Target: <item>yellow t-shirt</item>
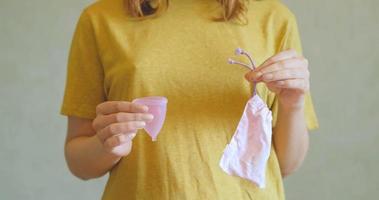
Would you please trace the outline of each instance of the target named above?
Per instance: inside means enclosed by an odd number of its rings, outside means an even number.
[[[146,200],[183,199],[193,200],[270,199],[274,200],[285,199],[280,171],[274,148],[272,148],[266,172],[266,189],[259,189],[249,181],[233,176],[228,175],[219,168],[219,161],[226,145],[230,140],[240,119],[245,105],[252,93],[252,85],[244,79],[244,75],[249,70],[239,66],[227,64],[227,59],[234,56],[235,48],[240,47],[252,53],[259,65],[266,59],[284,49],[294,48],[301,52],[301,48],[295,16],[277,0],[252,1],[247,5],[249,10],[247,16],[249,24],[245,26],[222,22],[213,22],[208,18],[216,15],[220,5],[214,0],[170,0],[170,8],[159,17],[141,21],[131,20],[125,13],[122,0],[101,0],[89,6],[81,14],[73,39],[69,59],[65,94],[60,114],[94,119],[96,105],[107,100],[116,100],[131,101],[135,98],[146,96],[164,96],[168,98],[168,104],[166,120],[156,142],[152,142],[150,137],[141,129],[135,138],[131,154],[123,158],[111,171],[103,196],[103,200],[131,199]],[[258,84],[258,93],[272,110],[275,120],[277,113],[277,103],[275,95],[267,89],[264,84]],[[318,128],[317,120],[309,93],[306,98],[306,118],[308,129]],[[246,62],[244,58],[234,57]]]

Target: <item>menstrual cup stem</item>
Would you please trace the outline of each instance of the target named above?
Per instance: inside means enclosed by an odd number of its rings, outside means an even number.
[[[250,66],[244,63],[237,61],[234,60],[230,58],[228,59],[228,63],[231,64],[236,64],[249,68],[251,70],[255,70],[256,68],[254,64],[254,62],[252,58],[249,53],[248,53],[242,49],[241,48],[237,48],[235,51],[236,54],[239,55],[243,55],[247,56],[251,64]],[[254,82],[253,91],[253,96],[257,95],[256,94],[256,82]]]
[[[238,61],[232,60],[234,59],[229,58],[228,62],[230,63],[228,64],[237,64],[245,67],[251,70],[252,70],[254,69],[250,66],[244,63]]]

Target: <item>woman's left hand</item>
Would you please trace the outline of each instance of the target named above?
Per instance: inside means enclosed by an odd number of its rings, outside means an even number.
[[[256,70],[248,72],[245,76],[246,79],[251,82],[264,82],[271,91],[275,93],[278,97],[279,103],[286,106],[294,108],[302,108],[304,104],[304,98],[305,94],[309,89],[310,85],[309,80],[310,74],[308,68],[308,60],[301,56],[297,54],[296,50],[287,50],[275,55],[267,60],[260,66]]]

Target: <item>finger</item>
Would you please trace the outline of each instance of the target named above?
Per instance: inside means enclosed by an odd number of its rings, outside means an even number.
[[[295,58],[299,55],[298,54],[295,49],[290,49],[281,52],[271,57],[264,62],[259,68],[263,68],[265,67],[281,60],[292,59],[290,58]]]
[[[96,108],[96,113],[99,115],[106,115],[114,113],[122,112],[126,112],[139,113],[139,112],[144,113],[148,111],[148,107],[144,105],[134,103],[125,101],[108,101],[98,105]]]
[[[136,131],[137,130],[145,127],[146,123],[143,121],[128,121],[130,122],[117,123],[111,124],[104,128],[99,131],[97,135],[98,135],[99,139],[104,142],[105,140],[114,135],[122,134],[135,133]]]
[[[256,70],[251,71],[246,74],[245,77],[248,81],[259,81],[259,80],[265,72],[266,73],[275,71],[279,70],[283,68],[290,68],[303,66],[307,66],[308,62],[305,58],[296,56],[298,54],[294,51],[286,51],[279,54],[279,58],[270,59],[263,64]],[[286,56],[287,54],[287,57],[283,57]]]
[[[148,113],[132,113],[118,112],[120,113],[115,113],[108,115],[101,115],[97,116],[93,122],[93,128],[96,130],[100,130],[111,124],[120,122],[135,121],[143,121],[147,122],[151,121],[154,117],[152,114]]]
[[[289,80],[283,80],[269,83],[270,86],[272,87],[288,89],[293,89],[298,90],[304,92],[305,92],[309,90],[309,82],[303,79],[291,79]]]
[[[127,142],[132,141],[136,134],[134,133],[130,134],[121,134],[113,136],[107,139],[104,143],[104,147],[107,149],[112,149],[118,146],[125,144]]]
[[[261,79],[261,81],[265,82],[265,83],[283,80],[292,79],[306,79],[308,75],[307,71],[300,68],[295,68],[293,69],[287,69],[264,74]]]
[[[293,58],[279,61],[271,64],[272,65],[267,66],[264,68],[259,69],[259,71],[263,74],[269,73],[285,69],[302,68],[308,68],[308,60],[304,58],[296,57],[297,58]]]
[[[123,144],[128,141],[129,141],[129,137],[128,139],[127,135],[123,134],[118,134],[120,135],[115,135],[107,139],[106,140],[104,143],[104,147],[108,148],[106,149],[111,149],[118,146]]]

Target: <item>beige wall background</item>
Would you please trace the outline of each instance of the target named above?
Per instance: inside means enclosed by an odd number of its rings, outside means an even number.
[[[376,106],[379,101],[379,0],[318,0],[312,1],[284,0],[297,16],[305,53],[311,62],[312,90],[321,128],[317,131],[311,134],[311,148],[303,167],[294,175],[285,180],[287,200],[377,199],[379,194],[379,133],[377,125],[379,124],[379,110]],[[92,2],[91,0],[72,0],[58,1],[36,0],[32,1],[10,0],[0,0],[0,179],[0,199],[8,200],[31,199],[52,199],[56,200],[79,199],[99,199],[105,183],[105,178],[83,182],[70,175],[63,158],[63,144],[66,126],[65,118],[58,115],[64,86],[67,55],[74,27],[82,8]]]

